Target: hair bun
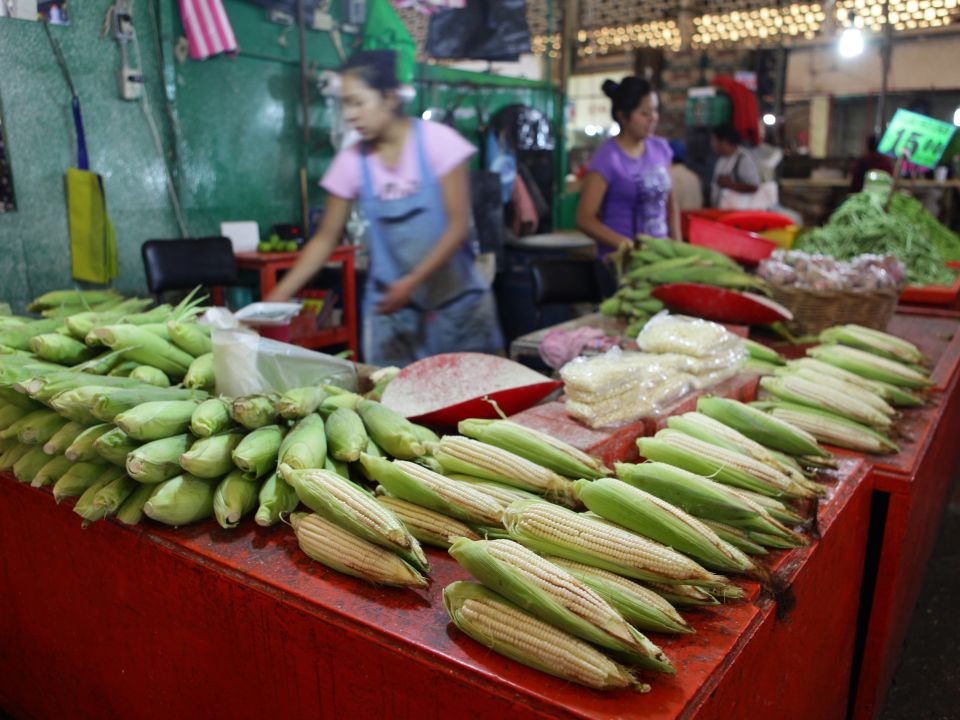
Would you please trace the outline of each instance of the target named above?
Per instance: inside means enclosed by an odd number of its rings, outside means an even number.
[[[602,90],[606,96],[612,99],[616,94],[620,87],[620,84],[612,80],[609,79],[604,81],[601,87]]]

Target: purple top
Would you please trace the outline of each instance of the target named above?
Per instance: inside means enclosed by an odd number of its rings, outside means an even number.
[[[644,152],[639,158],[633,158],[626,154],[613,138],[604,141],[593,155],[587,170],[599,173],[607,183],[607,189],[601,207],[600,218],[604,225],[630,239],[641,233],[659,238],[668,236],[667,201],[671,186],[669,171],[673,153],[666,140],[652,135],[645,142]],[[602,256],[613,250],[601,244],[599,251]]]

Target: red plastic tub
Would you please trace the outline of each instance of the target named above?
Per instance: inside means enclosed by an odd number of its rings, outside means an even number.
[[[935,305],[953,305],[960,293],[960,271],[953,282],[950,286],[939,285],[909,286],[904,289],[899,298],[900,302]],[[960,262],[946,262],[948,267],[956,270],[960,270]]]
[[[750,232],[759,233],[781,228],[795,224],[793,220],[781,214],[767,211],[738,211],[725,214],[717,218],[717,222]]]
[[[777,246],[774,242],[760,237],[756,234],[737,229],[728,225],[694,216],[690,218],[690,231],[689,242],[694,245],[700,245],[720,252],[743,264],[755,265],[772,254]]]

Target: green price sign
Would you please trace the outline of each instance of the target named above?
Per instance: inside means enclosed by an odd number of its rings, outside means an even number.
[[[935,168],[949,145],[956,129],[955,125],[899,108],[895,114],[878,147],[879,152],[895,157],[906,155],[908,160],[913,164],[928,168]]]

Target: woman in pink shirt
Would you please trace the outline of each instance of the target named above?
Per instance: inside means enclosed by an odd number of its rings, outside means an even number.
[[[269,300],[287,300],[319,270],[340,239],[352,204],[355,200],[368,221],[368,248],[370,260],[363,311],[363,345],[365,362],[376,365],[404,365],[427,356],[454,351],[499,352],[503,345],[492,294],[476,269],[474,245],[468,241],[471,219],[467,161],[475,149],[452,129],[442,125],[409,118],[401,114],[393,51],[357,52],[343,68],[342,99],[344,117],[358,132],[362,141],[337,153],[321,184],[329,194],[322,223],[305,248],[301,258],[270,295]]]

